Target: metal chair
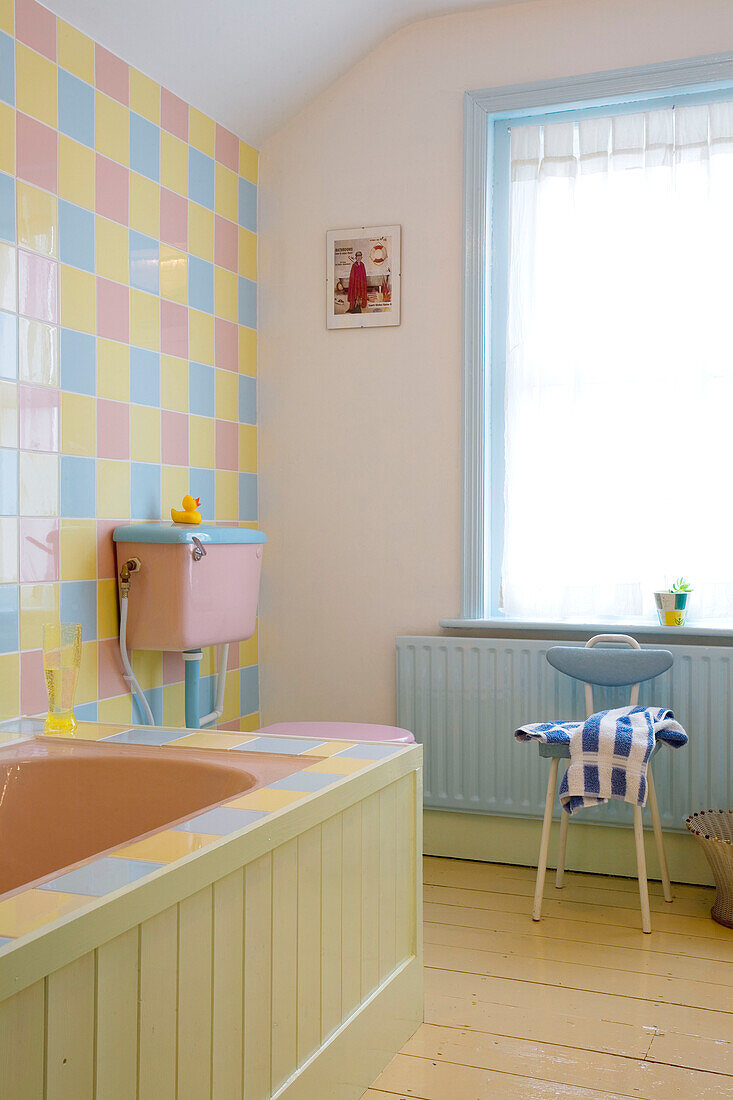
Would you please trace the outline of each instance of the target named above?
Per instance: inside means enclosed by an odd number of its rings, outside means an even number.
[[[631,686],[629,705],[638,705],[639,684],[666,672],[673,664],[673,655],[666,649],[642,649],[634,638],[621,634],[602,634],[590,638],[585,647],[555,646],[549,649],[546,656],[549,663],[558,670],[584,683],[587,717],[594,713],[593,686]],[[532,915],[535,922],[540,920],[559,759],[570,759],[569,746],[539,744],[540,756],[551,758]],[[638,878],[643,932],[650,933],[651,927],[641,806],[633,805],[633,814]],[[649,760],[647,777],[649,806],[660,866],[665,901],[672,902],[672,897],[656,794],[652,775],[651,760],[661,745],[658,741]],[[555,886],[560,889],[563,883],[569,815],[562,810]],[[626,643],[627,649],[593,649],[597,644],[604,643]]]

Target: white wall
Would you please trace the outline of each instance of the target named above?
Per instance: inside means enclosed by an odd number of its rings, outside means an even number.
[[[264,721],[318,718],[394,722],[394,636],[399,633],[437,633],[438,618],[459,613],[461,369],[462,96],[469,89],[536,80],[733,50],[733,4],[728,0],[541,0],[418,23],[393,36],[264,145],[260,163],[260,397],[261,525],[268,534],[261,605],[261,702]],[[403,230],[403,320],[400,328],[329,332],[325,326],[325,236],[328,229],[400,222]]]

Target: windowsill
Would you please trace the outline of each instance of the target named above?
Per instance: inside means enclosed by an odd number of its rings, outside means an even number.
[[[723,642],[733,641],[733,621],[707,622],[693,622],[683,627],[662,626],[649,620],[598,623],[542,620],[520,620],[501,617],[479,619],[449,618],[439,620],[440,628],[447,631],[459,631],[492,635],[501,634],[560,635],[587,636],[604,633],[625,633],[686,642],[695,639],[708,639]]]

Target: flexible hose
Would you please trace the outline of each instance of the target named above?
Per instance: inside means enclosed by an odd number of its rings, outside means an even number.
[[[120,605],[120,625],[119,640],[120,654],[124,670],[124,678],[131,691],[135,695],[149,725],[155,725],[154,718],[149,704],[132,669],[127,648],[126,636],[128,609],[128,601],[127,594],[121,594]]]

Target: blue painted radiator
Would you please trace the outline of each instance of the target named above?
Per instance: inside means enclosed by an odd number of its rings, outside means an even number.
[[[425,746],[424,799],[427,807],[522,817],[542,817],[549,761],[540,759],[536,746],[515,743],[514,728],[530,721],[584,717],[583,686],[550,668],[545,659],[546,650],[556,642],[500,638],[405,637],[397,637],[397,720]],[[654,761],[654,775],[664,828],[684,831],[684,819],[691,810],[733,807],[733,647],[659,644],[674,653],[674,664],[666,674],[641,686],[640,703],[670,706],[689,734],[690,744],[681,750],[660,749]],[[631,810],[625,804],[614,802],[593,810],[592,822],[629,823]],[[616,689],[595,689],[597,709],[627,704],[628,695]]]

